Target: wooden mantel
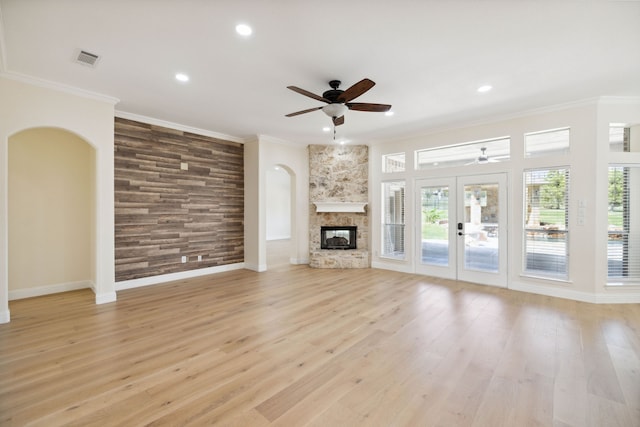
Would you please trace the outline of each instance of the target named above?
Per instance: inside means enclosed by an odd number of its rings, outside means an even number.
[[[367,202],[313,202],[316,206],[316,212],[320,213],[325,212],[332,212],[355,213],[364,213]]]

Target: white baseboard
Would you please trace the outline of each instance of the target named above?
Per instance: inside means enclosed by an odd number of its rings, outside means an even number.
[[[297,259],[299,258],[290,258],[290,264],[297,265],[309,264],[309,259],[307,258]]]
[[[277,235],[273,236],[268,236],[266,237],[266,241],[285,240],[289,240],[291,239],[291,235]]]
[[[393,271],[405,273],[414,273],[412,266],[403,264],[390,263],[375,261],[371,261],[371,268],[376,268]]]
[[[6,312],[5,310],[0,311],[0,324],[9,323],[10,321],[10,312],[7,308]]]
[[[640,303],[640,291],[636,290],[631,290],[627,292],[591,293],[565,288],[528,284],[520,282],[513,282],[509,287],[509,289],[542,295],[572,300],[596,304],[612,304],[635,303]]]
[[[116,292],[114,290],[113,292],[100,293],[100,294],[96,293],[95,296],[95,303],[98,304],[104,304],[114,302],[117,300]],[[95,293],[95,288],[94,291]]]
[[[152,285],[173,281],[197,277],[228,271],[246,268],[244,263],[236,263],[227,265],[191,270],[183,272],[173,273],[142,278],[116,282],[115,287],[116,291],[135,288]]]
[[[244,268],[257,272],[262,272],[267,271],[267,265],[265,264],[260,264],[249,263],[245,263],[245,264]]]
[[[93,281],[86,280],[82,281],[56,284],[30,288],[11,290],[8,293],[9,300],[15,300],[64,292],[88,288],[93,288]]]

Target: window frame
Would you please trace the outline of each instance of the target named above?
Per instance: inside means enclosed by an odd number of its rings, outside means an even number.
[[[556,166],[527,168],[523,170],[523,187],[522,191],[523,205],[522,228],[522,250],[521,254],[522,258],[521,275],[528,277],[539,278],[567,282],[570,280],[570,211],[570,188],[571,184],[570,179],[570,166]],[[531,184],[526,175],[532,172],[538,172],[547,174],[552,171],[564,171],[565,177],[565,184],[563,201],[564,205],[564,229],[544,229],[527,226],[529,213],[528,206],[530,197],[528,193],[529,189],[527,187]],[[564,273],[560,273],[531,268],[528,265],[528,241],[529,233],[546,236],[544,240],[548,240],[553,235],[562,235],[564,238]]]
[[[381,181],[381,217],[380,228],[381,232],[380,247],[380,258],[404,261],[407,259],[406,243],[407,239],[406,235],[407,231],[406,226],[406,191],[407,185],[406,180],[402,179]],[[397,216],[397,210],[391,213],[389,208],[390,204],[386,202],[389,197],[387,186],[392,184],[401,185],[401,203],[400,210],[401,223],[395,222],[387,222],[387,218],[391,216]],[[391,246],[393,242],[388,241],[386,230],[390,226],[401,226],[400,240],[402,248],[396,256],[392,253],[397,251],[388,251],[386,246]],[[393,240],[397,243],[397,231],[394,231],[394,236]],[[397,200],[393,206],[398,206]]]
[[[538,131],[530,132],[524,134],[524,158],[529,159],[547,156],[565,156],[570,154],[571,150],[571,127],[560,127],[562,128],[557,128]],[[541,151],[529,151],[527,138],[542,135],[567,131],[567,145],[568,146],[551,150]]]

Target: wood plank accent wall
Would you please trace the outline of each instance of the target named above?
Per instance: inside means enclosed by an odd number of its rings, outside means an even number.
[[[242,144],[124,119],[115,118],[115,263],[116,281],[126,280],[243,262],[244,258],[244,165]],[[181,170],[181,163],[187,163],[188,170]],[[188,262],[181,263],[182,256],[188,256]]]

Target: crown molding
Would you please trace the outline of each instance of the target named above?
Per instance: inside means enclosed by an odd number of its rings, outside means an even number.
[[[583,99],[541,107],[522,110],[511,113],[502,114],[457,124],[447,124],[440,126],[435,126],[430,129],[397,139],[389,139],[372,141],[371,145],[375,146],[393,141],[400,141],[398,142],[410,141],[422,137],[431,136],[450,131],[463,129],[492,124],[537,115],[556,112],[574,108],[590,106],[597,106],[603,99],[616,97],[606,97],[602,96]]]
[[[600,104],[611,105],[629,105],[640,104],[640,96],[603,96],[598,100]]]
[[[258,141],[262,142],[262,141],[275,144],[286,145],[291,147],[300,148],[306,148],[306,145],[301,144],[281,139],[267,135],[259,134],[257,136]]]
[[[118,110],[115,111],[115,116],[119,118],[137,121],[149,124],[173,129],[195,134],[214,138],[222,140],[244,144],[246,141],[242,138],[216,132],[189,126],[141,115]]]
[[[114,105],[120,102],[118,98],[81,89],[71,86],[23,74],[10,71],[0,72],[0,77],[39,87],[65,93],[88,99],[94,100],[107,103]]]

